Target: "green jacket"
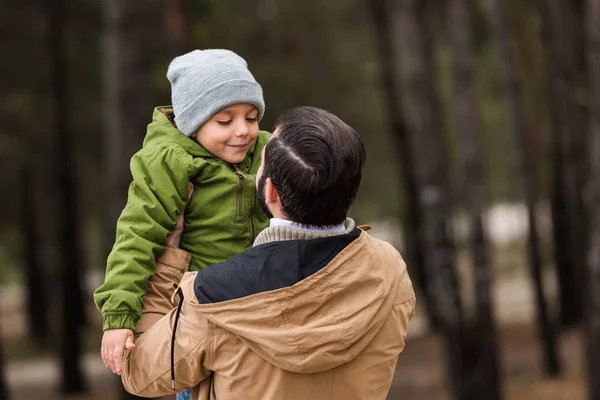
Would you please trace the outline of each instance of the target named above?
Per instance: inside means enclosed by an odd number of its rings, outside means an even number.
[[[192,255],[190,270],[198,270],[212,264],[219,263],[252,246],[254,239],[260,231],[268,226],[268,219],[255,199],[255,175],[260,166],[262,149],[271,136],[266,132],[260,132],[255,144],[241,164],[235,167],[213,155],[197,143],[180,132],[171,122],[172,109],[164,107],[156,107],[141,150],[133,156],[131,162],[132,182],[129,189],[128,201],[117,223],[116,241],[107,261],[105,283],[96,290],[94,296],[96,305],[103,314],[103,330],[128,328],[135,331],[136,323],[139,319],[148,280],[155,270],[155,258],[165,251],[167,236],[174,231],[177,216],[185,209],[185,227],[180,247]],[[187,206],[188,194],[188,182],[193,182],[195,190]]]

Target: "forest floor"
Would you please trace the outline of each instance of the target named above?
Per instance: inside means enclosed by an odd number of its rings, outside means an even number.
[[[530,400],[534,399],[555,400],[585,400],[585,388],[581,373],[583,365],[580,333],[574,329],[562,334],[560,342],[560,352],[563,369],[561,378],[550,379],[543,377],[539,342],[534,328],[528,324],[502,326],[499,333],[501,368],[503,379],[503,398],[507,400]],[[441,341],[438,335],[426,334],[408,341],[406,347],[399,360],[388,400],[412,399],[419,400],[450,400],[444,376],[445,360]]]

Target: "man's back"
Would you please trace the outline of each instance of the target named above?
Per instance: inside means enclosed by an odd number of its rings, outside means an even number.
[[[182,282],[182,292],[185,299],[176,333],[178,345],[175,349],[175,387],[182,388],[194,386],[203,381],[192,398],[204,398],[212,392],[216,398],[235,399],[384,399],[389,389],[398,357],[403,349],[408,322],[414,311],[415,297],[403,260],[392,246],[356,229],[344,235],[310,240],[276,241],[247,251],[234,258],[233,265],[219,265],[219,275],[211,275],[210,268],[198,273],[193,282]],[[123,380],[129,390],[146,395],[165,394],[161,389],[170,375],[167,367],[169,354],[162,354],[160,342],[143,345],[154,350],[152,354],[136,354],[140,347],[132,352],[130,361],[145,366],[145,376],[132,375]],[[239,298],[218,290],[222,282],[224,288],[243,288],[247,292]],[[150,342],[166,335],[156,331],[142,339]],[[171,329],[175,318],[170,318],[170,325],[162,324],[152,329]],[[281,255],[287,256],[290,262],[281,269]],[[265,285],[265,281],[275,282],[276,288]],[[277,283],[283,269],[288,273]],[[207,274],[206,286],[202,274]],[[256,289],[257,284],[267,290]]]

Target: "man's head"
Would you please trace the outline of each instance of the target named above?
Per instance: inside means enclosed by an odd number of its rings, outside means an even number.
[[[346,217],[349,208],[356,196],[362,176],[362,171],[366,156],[364,145],[355,130],[334,115],[324,110],[311,107],[298,107],[285,112],[278,122],[274,134],[264,150],[262,164],[257,176],[257,196],[263,207],[272,216],[288,219],[301,224],[311,226],[332,226],[342,223]]]

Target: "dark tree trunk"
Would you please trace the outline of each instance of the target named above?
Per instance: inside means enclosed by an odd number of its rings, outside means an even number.
[[[586,74],[581,70],[583,47],[581,9],[579,1],[567,2],[560,0],[543,0],[543,34],[545,45],[549,106],[552,129],[553,186],[551,199],[554,229],[555,257],[558,279],[561,322],[564,326],[570,326],[580,322],[584,310],[580,287],[583,283],[582,274],[585,268],[585,242],[580,238],[587,237],[583,202],[581,196],[583,184],[585,178],[584,151],[585,111],[581,101],[581,89],[584,85],[581,76]]]
[[[29,334],[32,340],[43,347],[48,347],[50,339],[49,321],[48,319],[47,282],[45,271],[43,270],[40,258],[41,253],[39,243],[36,232],[36,224],[33,200],[39,192],[35,188],[30,166],[26,165],[21,172],[20,180],[21,198],[21,209],[23,233],[23,238],[27,251],[25,252],[26,262],[25,268],[27,297],[26,302],[29,330]]]
[[[105,148],[108,185],[108,217],[106,221],[106,254],[113,245],[116,221],[126,203],[128,187],[132,179],[129,168],[129,161],[133,154],[141,148],[147,125],[151,118],[151,106],[148,102],[150,85],[148,80],[149,62],[144,52],[143,29],[145,18],[144,12],[146,5],[138,1],[130,0],[104,0],[105,26],[104,60],[105,112],[107,124],[105,128]],[[134,399],[139,398],[126,392],[119,381],[122,399]],[[179,14],[178,1],[171,4]]]
[[[476,321],[469,337],[476,340],[471,360],[465,372],[468,384],[464,392],[465,398],[478,399],[501,399],[498,366],[495,323],[493,317],[493,309],[491,288],[492,276],[488,255],[488,245],[483,223],[483,217],[485,210],[485,193],[483,164],[482,159],[483,155],[478,134],[481,128],[477,106],[475,79],[475,58],[472,34],[471,3],[466,0],[452,0],[449,7],[449,26],[453,57],[454,109],[459,133],[459,141],[464,177],[464,203],[469,214],[470,236],[470,245],[476,279]]]
[[[533,283],[537,309],[538,327],[541,341],[543,346],[544,368],[548,375],[558,375],[560,371],[557,349],[555,329],[549,315],[542,282],[542,262],[537,229],[537,221],[535,209],[538,199],[537,182],[533,164],[529,156],[531,152],[530,145],[526,132],[522,89],[518,81],[515,47],[508,33],[505,10],[502,0],[486,0],[486,7],[487,17],[493,43],[496,48],[502,77],[505,87],[507,104],[509,109],[509,117],[515,137],[517,149],[518,172],[521,177],[528,213],[529,232],[528,237],[531,276]]]
[[[585,300],[586,308],[586,321],[585,326],[586,348],[583,354],[587,354],[588,391],[590,400],[600,400],[600,380],[597,375],[600,370],[600,77],[598,73],[600,69],[600,2],[592,0],[587,0],[587,49],[590,91],[589,150],[590,171],[588,184],[586,192],[590,195],[586,198],[590,220],[590,228],[591,236],[587,259]]]
[[[144,54],[143,31],[144,16],[142,12],[145,5],[135,0],[104,0],[106,34],[104,46],[104,67],[106,138],[105,146],[106,152],[105,164],[107,168],[109,217],[106,222],[110,227],[107,235],[110,249],[114,240],[115,224],[127,200],[128,187],[131,181],[129,162],[134,153],[141,148],[147,125],[151,119],[152,105],[148,104],[149,92],[149,83],[148,79],[149,61]]]
[[[581,321],[583,310],[581,302],[583,300],[577,287],[576,268],[572,254],[574,254],[572,237],[568,210],[567,210],[565,186],[563,182],[564,162],[560,142],[554,137],[551,144],[552,174],[551,207],[553,226],[554,256],[556,267],[559,296],[560,322],[563,327],[570,327]],[[552,115],[551,120],[557,117]]]
[[[406,89],[404,102],[407,125],[410,132],[409,146],[413,154],[412,160],[419,160],[412,165],[416,175],[419,223],[417,239],[423,244],[424,253],[423,268],[428,280],[428,287],[434,300],[434,312],[439,319],[448,355],[448,370],[452,391],[458,399],[462,391],[464,374],[462,356],[463,323],[459,289],[454,266],[454,249],[449,235],[450,229],[449,222],[450,214],[447,187],[447,169],[445,145],[445,139],[441,129],[438,95],[436,91],[433,56],[433,45],[426,11],[431,2],[420,0],[396,0],[393,13],[398,52],[402,61],[402,70]]]
[[[5,400],[10,400],[10,396],[7,382],[5,372],[5,360],[3,350],[3,345],[0,340],[0,399]]]
[[[166,7],[167,29],[171,50],[177,56],[184,54],[188,48],[188,38],[187,25],[185,16],[186,2],[185,0],[167,0],[165,3]]]
[[[68,88],[64,34],[66,9],[64,0],[50,0],[46,1],[48,20],[48,38],[53,106],[53,127],[58,155],[57,176],[56,184],[60,194],[59,208],[60,218],[58,237],[61,265],[62,324],[60,353],[61,363],[61,392],[67,394],[85,392],[83,374],[80,361],[81,349],[81,340],[80,329],[84,320],[84,307],[81,284],[82,259],[81,254],[82,247],[78,221],[78,205],[74,174],[76,170],[68,121]]]
[[[54,132],[49,129],[47,137],[40,138],[39,143],[33,144],[41,157],[32,160],[32,173],[30,177],[32,186],[35,190],[35,195],[30,198],[33,207],[31,217],[35,224],[34,248],[38,248],[39,254],[38,258],[42,271],[44,282],[46,288],[59,288],[61,284],[60,279],[61,269],[60,250],[58,234],[59,217],[57,211],[59,204],[58,198],[59,196],[56,181],[57,153]],[[44,298],[31,293],[32,299],[39,313],[41,308],[46,308],[49,321],[49,345],[54,348],[59,348],[61,328],[58,322],[61,314],[61,300],[59,295],[48,295]],[[24,243],[28,253],[34,249],[29,248],[30,243]],[[53,319],[58,323],[50,324],[52,316],[57,316]]]
[[[384,95],[392,141],[399,155],[400,168],[403,174],[406,206],[403,220],[405,224],[405,242],[409,268],[414,272],[416,285],[423,293],[424,303],[430,317],[430,323],[434,328],[439,325],[435,320],[435,307],[423,266],[424,262],[424,250],[422,244],[418,239],[418,227],[420,223],[420,215],[418,205],[418,198],[414,158],[410,146],[406,124],[403,118],[400,101],[399,85],[395,76],[396,66],[392,41],[392,35],[386,2],[378,0],[367,0],[373,23],[380,64],[380,85]]]

